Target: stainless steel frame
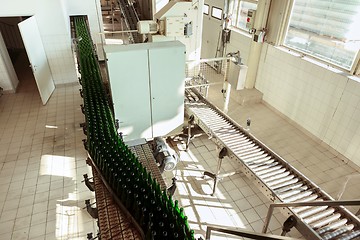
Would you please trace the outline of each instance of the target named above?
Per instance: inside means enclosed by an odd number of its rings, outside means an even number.
[[[266,233],[272,216],[274,208],[279,207],[289,207],[310,206],[352,206],[356,205],[356,206],[360,205],[360,199],[358,200],[348,200],[330,201],[326,201],[306,202],[301,202],[281,203],[274,203],[270,204],[267,214],[262,232]]]
[[[207,226],[206,235],[205,240],[210,240],[211,234],[213,232],[218,232],[225,233],[231,235],[253,239],[262,240],[291,240],[295,239],[293,238],[268,234],[251,232],[251,231],[242,230],[227,228],[221,228],[213,226]]]

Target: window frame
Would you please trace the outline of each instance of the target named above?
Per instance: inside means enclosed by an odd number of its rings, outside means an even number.
[[[223,9],[220,8],[215,6],[212,6],[211,11],[211,17],[212,17],[218,20],[222,20],[223,14]],[[214,9],[219,10],[221,11],[221,15],[220,18],[219,18],[215,16],[214,15]]]
[[[203,8],[203,14],[208,15],[209,15],[210,9],[210,8],[209,4],[205,4],[205,2]],[[205,9],[205,5],[207,8],[207,12],[204,11]]]
[[[291,17],[295,2],[295,0],[290,0],[288,5],[290,5],[286,14],[285,13],[285,18],[282,26],[281,27],[283,30],[279,42],[281,47],[283,47],[293,52],[298,54],[302,58],[306,57],[326,66],[331,67],[335,69],[337,69],[345,73],[347,73],[353,76],[360,76],[360,49],[358,50],[356,55],[354,56],[354,60],[352,66],[348,69],[335,63],[328,61],[327,60],[320,57],[318,57],[295,48],[287,45],[285,45],[286,36],[289,30]]]
[[[231,3],[232,5],[230,9],[232,10],[231,13],[232,14],[231,18],[231,27],[235,29],[243,32],[249,34],[249,30],[248,30],[238,27],[238,24],[239,14],[241,2],[245,2],[252,3],[257,5],[259,2],[259,0],[237,0],[235,0]],[[236,1],[237,1],[237,5],[235,10],[234,8],[235,8]],[[236,13],[234,17],[234,15],[235,11]]]

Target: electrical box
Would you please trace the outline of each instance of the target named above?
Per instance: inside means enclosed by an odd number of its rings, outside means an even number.
[[[114,109],[115,118],[119,120],[120,125],[119,132],[123,132],[123,137],[125,141],[142,138],[153,138],[159,136],[165,136],[183,124],[184,118],[184,94],[185,64],[185,45],[177,41],[169,41],[165,42],[158,42],[137,44],[121,45],[105,45],[104,49],[107,61],[106,63],[109,76],[110,87]]]
[[[165,36],[171,37],[180,36],[184,36],[184,32],[185,24],[187,24],[187,19],[184,17],[166,17],[165,20]]]
[[[192,26],[192,22],[188,22],[190,23],[185,24],[184,33],[184,35],[188,37],[192,35],[192,30],[193,32]]]
[[[256,12],[256,10],[248,9],[248,11],[246,21],[246,28],[250,29],[254,28],[254,24]]]
[[[158,27],[156,21],[152,21],[148,20],[150,21],[139,21],[137,24],[137,29],[140,34],[153,34],[157,33]]]

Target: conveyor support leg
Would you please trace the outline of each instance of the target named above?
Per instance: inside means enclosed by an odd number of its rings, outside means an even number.
[[[191,127],[194,121],[194,117],[192,114],[189,118],[188,123],[188,132],[186,146],[186,151],[188,150],[191,139]]]
[[[296,220],[294,216],[290,216],[284,223],[283,226],[281,236],[285,236],[287,232],[288,233],[291,229],[291,228],[295,226],[297,222],[296,221]]]
[[[204,177],[207,176],[214,179],[214,182],[213,191],[211,195],[212,196],[214,195],[217,187],[218,182],[220,178],[219,176],[222,162],[223,158],[225,157],[227,153],[227,150],[224,146],[220,151],[218,157],[218,163],[216,173],[212,173],[207,171],[204,172]]]

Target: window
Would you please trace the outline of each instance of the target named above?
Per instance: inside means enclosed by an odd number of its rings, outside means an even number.
[[[256,10],[257,8],[257,1],[246,1],[234,0],[230,6],[231,18],[231,25],[238,28],[248,32],[250,29],[246,27],[248,10]]]
[[[222,9],[216,7],[212,7],[212,11],[211,16],[220,20],[222,19]]]
[[[170,0],[156,0],[156,10],[157,12],[161,10],[169,1]]]
[[[209,15],[209,5],[205,4],[204,3],[203,9],[203,13],[207,15]]]
[[[351,70],[359,50],[360,46],[360,2],[355,0],[343,1],[324,0],[320,1],[306,0],[295,0],[290,17],[288,29],[284,42],[284,45],[291,48],[349,70]]]

